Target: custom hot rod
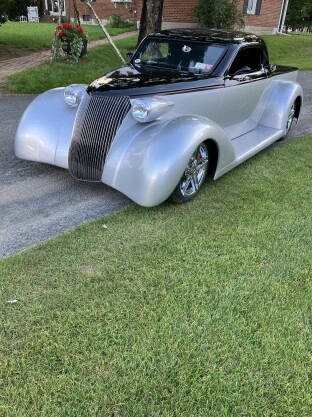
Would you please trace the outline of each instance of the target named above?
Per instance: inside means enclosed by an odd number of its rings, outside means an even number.
[[[302,89],[296,81],[298,72],[296,68],[271,65],[264,41],[256,35],[240,32],[194,29],[177,29],[163,31],[145,38],[131,58],[130,63],[102,76],[89,85],[72,85],[68,87],[52,89],[37,97],[26,110],[20,122],[15,139],[15,152],[19,158],[51,164],[68,169],[72,176],[80,180],[102,182],[120,191],[139,204],[145,206],[156,206],[169,198],[175,202],[187,202],[198,194],[208,173],[216,179],[274,142],[285,137],[291,127],[294,118],[298,119],[302,103]]]

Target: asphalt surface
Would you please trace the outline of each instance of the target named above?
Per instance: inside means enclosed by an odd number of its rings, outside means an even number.
[[[85,221],[101,217],[118,210],[131,202],[128,198],[103,184],[85,183],[73,179],[67,171],[48,165],[19,160],[14,156],[13,145],[15,132],[20,118],[24,110],[35,96],[31,95],[12,95],[4,96],[0,95],[0,249],[0,257],[12,254],[52,237]],[[304,71],[299,74],[299,81],[303,87],[304,95],[304,106],[299,124],[293,127],[287,140],[291,140],[299,136],[312,133],[312,71]],[[284,146],[280,143],[274,146]]]
[[[22,113],[35,96],[29,95],[0,96],[0,245],[0,257],[15,253],[25,248],[52,237],[85,221],[107,215],[129,204],[130,200],[118,192],[102,184],[81,182],[73,179],[67,171],[53,166],[20,160],[15,157],[13,149],[14,136]]]

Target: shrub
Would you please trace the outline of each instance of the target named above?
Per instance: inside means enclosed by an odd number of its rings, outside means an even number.
[[[238,5],[238,0],[198,0],[194,9],[194,16],[202,26],[219,29],[223,29],[244,28],[244,21],[243,14],[239,12],[237,5]]]
[[[109,17],[108,22],[106,25],[108,27],[114,28],[133,27],[133,22],[126,21],[121,18],[120,16],[115,13],[114,13]]]

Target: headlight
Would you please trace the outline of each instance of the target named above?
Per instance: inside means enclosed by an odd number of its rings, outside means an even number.
[[[145,122],[149,122],[156,119],[166,112],[170,110],[175,104],[165,99],[157,98],[145,98],[143,99],[137,99],[132,102],[132,115],[136,121],[143,123]]]
[[[147,102],[143,100],[137,99],[139,100],[135,100],[132,106],[132,114],[135,120],[139,122],[145,122],[147,118],[149,113],[151,110]]]
[[[77,107],[81,101],[83,96],[86,92],[87,85],[83,84],[74,84],[65,88],[64,95],[65,103],[72,107]]]

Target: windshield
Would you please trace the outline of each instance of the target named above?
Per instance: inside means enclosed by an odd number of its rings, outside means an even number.
[[[132,61],[135,66],[156,68],[168,70],[172,70],[197,74],[207,74],[212,72],[220,60],[226,49],[225,45],[211,44],[202,42],[188,41],[172,39],[159,39],[147,38],[134,56]]]

